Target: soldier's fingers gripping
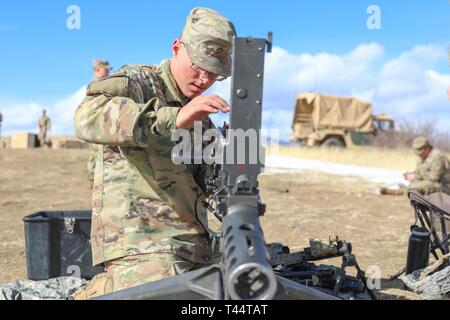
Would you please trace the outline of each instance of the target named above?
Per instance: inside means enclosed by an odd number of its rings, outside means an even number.
[[[200,101],[199,99],[199,103],[197,107],[199,112],[216,113],[222,110],[223,106],[216,100],[208,96],[209,97],[203,97]]]
[[[213,105],[208,103],[209,102],[205,102],[205,103],[201,105],[201,111],[209,114],[212,113],[216,113],[218,112],[218,108],[214,107]]]
[[[229,112],[229,110],[228,103],[218,95],[210,95],[208,96],[201,96],[194,98],[191,102],[192,104],[196,104],[202,111],[207,111],[211,113],[219,111],[225,112]],[[211,107],[217,110],[218,111],[215,111],[209,108],[210,107]],[[207,106],[206,108],[204,107]]]
[[[224,99],[219,96],[214,94],[214,95],[207,96],[206,98],[208,98],[212,106],[219,110],[223,112],[229,112],[229,108],[228,104]]]
[[[192,128],[194,122],[198,120],[204,120],[208,114],[216,113],[220,111],[225,112],[229,111],[228,105],[223,99],[216,95],[211,95],[209,96],[199,96],[195,98],[179,110],[177,115],[176,124],[176,128]]]

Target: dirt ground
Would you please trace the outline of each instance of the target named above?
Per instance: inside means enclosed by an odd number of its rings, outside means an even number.
[[[394,273],[405,264],[409,228],[414,220],[413,211],[406,196],[381,196],[376,193],[378,186],[358,178],[333,176],[312,172],[282,174],[265,174],[260,177],[261,197],[268,207],[262,222],[267,242],[281,242],[290,246],[291,250],[299,250],[308,245],[308,238],[326,238],[336,235],[352,243],[354,252],[360,265],[364,269],[378,267],[381,273],[381,289],[377,291],[378,297],[384,299],[417,299],[416,295],[402,289],[403,285],[401,281],[392,282],[385,280],[389,275]],[[24,150],[0,149],[0,284],[26,278],[26,272],[23,225],[22,218],[36,211],[86,209],[90,208],[90,193],[87,185],[86,172],[86,161],[89,151],[64,149],[58,150],[40,149]],[[340,264],[340,259],[332,259],[332,263]]]

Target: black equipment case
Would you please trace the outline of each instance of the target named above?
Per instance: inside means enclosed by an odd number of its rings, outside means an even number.
[[[93,267],[90,242],[91,211],[40,211],[23,218],[25,231],[25,238],[27,273],[28,278],[32,280],[43,280],[63,276],[77,276],[83,278],[89,279],[105,269],[101,266]]]

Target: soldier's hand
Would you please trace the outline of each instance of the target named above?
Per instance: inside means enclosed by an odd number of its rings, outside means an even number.
[[[407,172],[403,174],[405,180],[410,181],[410,182],[414,180],[415,178],[415,174],[410,172]]]
[[[229,112],[229,107],[226,101],[217,95],[210,95],[208,96],[199,96],[193,99],[179,110],[176,119],[176,128],[182,128],[189,129],[193,127],[195,121],[201,121],[207,118],[209,114],[220,112]]]

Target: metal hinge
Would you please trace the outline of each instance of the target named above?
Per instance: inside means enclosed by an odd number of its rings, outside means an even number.
[[[64,222],[65,226],[67,232],[71,234],[74,232],[75,222],[76,224],[76,219],[74,218],[64,218]]]

